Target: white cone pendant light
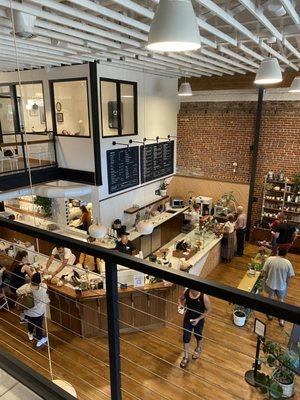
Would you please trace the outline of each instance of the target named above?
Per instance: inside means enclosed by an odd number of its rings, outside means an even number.
[[[152,233],[154,228],[154,227],[153,223],[149,220],[142,220],[137,224],[136,228],[139,233],[143,235],[148,235]]]
[[[105,237],[105,236],[107,233],[107,228],[103,225],[102,225],[97,222],[91,225],[88,230],[90,236],[93,238],[97,239]]]
[[[254,84],[265,85],[278,83],[282,81],[282,74],[277,58],[267,58],[263,60],[262,60],[261,64],[256,74]]]
[[[300,91],[300,76],[296,77],[295,77],[289,90],[289,92],[294,93],[299,93]]]
[[[150,29],[147,48],[152,51],[169,52],[176,52],[196,50],[200,48],[200,36],[197,22],[191,0],[160,0],[153,20],[151,24]]]
[[[182,83],[181,84],[178,92],[178,96],[192,96],[192,90],[189,82],[184,82]]]

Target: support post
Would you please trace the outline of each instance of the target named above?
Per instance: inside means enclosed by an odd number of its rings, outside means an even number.
[[[246,240],[248,241],[250,237],[251,226],[252,218],[253,204],[253,200],[255,188],[256,172],[258,156],[259,144],[260,131],[261,127],[261,122],[263,106],[263,102],[264,88],[259,86],[258,97],[255,127],[254,135],[254,139],[252,149],[252,160],[251,169],[250,184],[248,202],[247,224],[246,231]]]
[[[259,362],[259,355],[260,351],[261,337],[257,335],[256,355],[255,356],[254,369],[250,370],[245,373],[245,379],[248,384],[255,387],[256,386],[258,386],[256,379],[258,370]]]
[[[121,387],[121,375],[120,352],[120,341],[119,320],[118,297],[117,265],[106,261],[105,266],[106,292],[107,306],[108,335],[109,351],[110,377],[111,395],[111,399],[116,400],[122,400]]]

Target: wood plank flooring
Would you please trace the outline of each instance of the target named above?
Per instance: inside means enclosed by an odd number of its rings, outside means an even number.
[[[267,399],[244,381],[244,372],[251,368],[255,352],[256,338],[252,331],[255,314],[265,321],[265,316],[254,313],[246,327],[240,328],[234,326],[232,322],[232,306],[222,300],[211,298],[213,309],[212,315],[207,319],[204,331],[204,344],[201,358],[196,361],[191,361],[184,371],[178,366],[182,356],[181,330],[182,316],[176,313],[177,305],[169,303],[169,308],[173,309],[175,317],[170,320],[164,328],[150,331],[127,334],[121,336],[121,352],[123,399],[128,400],[134,399],[153,400],[161,399],[174,400],[231,400],[260,400]],[[81,400],[110,399],[107,339],[82,339],[56,325],[49,323],[49,332],[53,374],[54,378],[64,379],[74,385]],[[0,345],[42,374],[50,378],[47,348],[36,351],[28,340],[25,327],[18,324],[18,316],[0,311]],[[208,279],[236,287],[246,272],[248,261],[256,254],[257,246],[247,245],[244,257],[234,259],[231,264],[219,264],[209,276]],[[292,280],[286,301],[299,306],[300,290],[300,256],[290,254],[289,258],[292,262],[297,276]],[[287,338],[275,319],[267,322],[268,336],[283,343],[287,343]],[[299,392],[300,386],[297,381],[295,400],[300,400]],[[290,333],[291,324],[286,323],[285,330]],[[190,351],[194,349],[193,338]]]

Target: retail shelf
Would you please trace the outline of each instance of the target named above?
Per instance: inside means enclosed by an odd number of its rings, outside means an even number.
[[[299,214],[300,216],[300,212],[298,211],[284,210],[284,213]]]
[[[297,202],[285,201],[285,203],[299,206],[300,208],[300,202]]]
[[[277,202],[282,203],[283,201],[283,199],[281,200],[272,199],[264,198],[265,201]]]
[[[39,218],[47,220],[47,218],[42,214],[37,212],[29,211],[22,209],[21,208],[9,205],[5,205],[5,209],[6,208],[12,209],[11,210],[19,213],[28,215]]]

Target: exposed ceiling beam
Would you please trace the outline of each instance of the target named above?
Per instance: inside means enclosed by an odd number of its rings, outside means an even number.
[[[300,25],[300,17],[290,0],[280,0],[282,4],[296,25]]]

